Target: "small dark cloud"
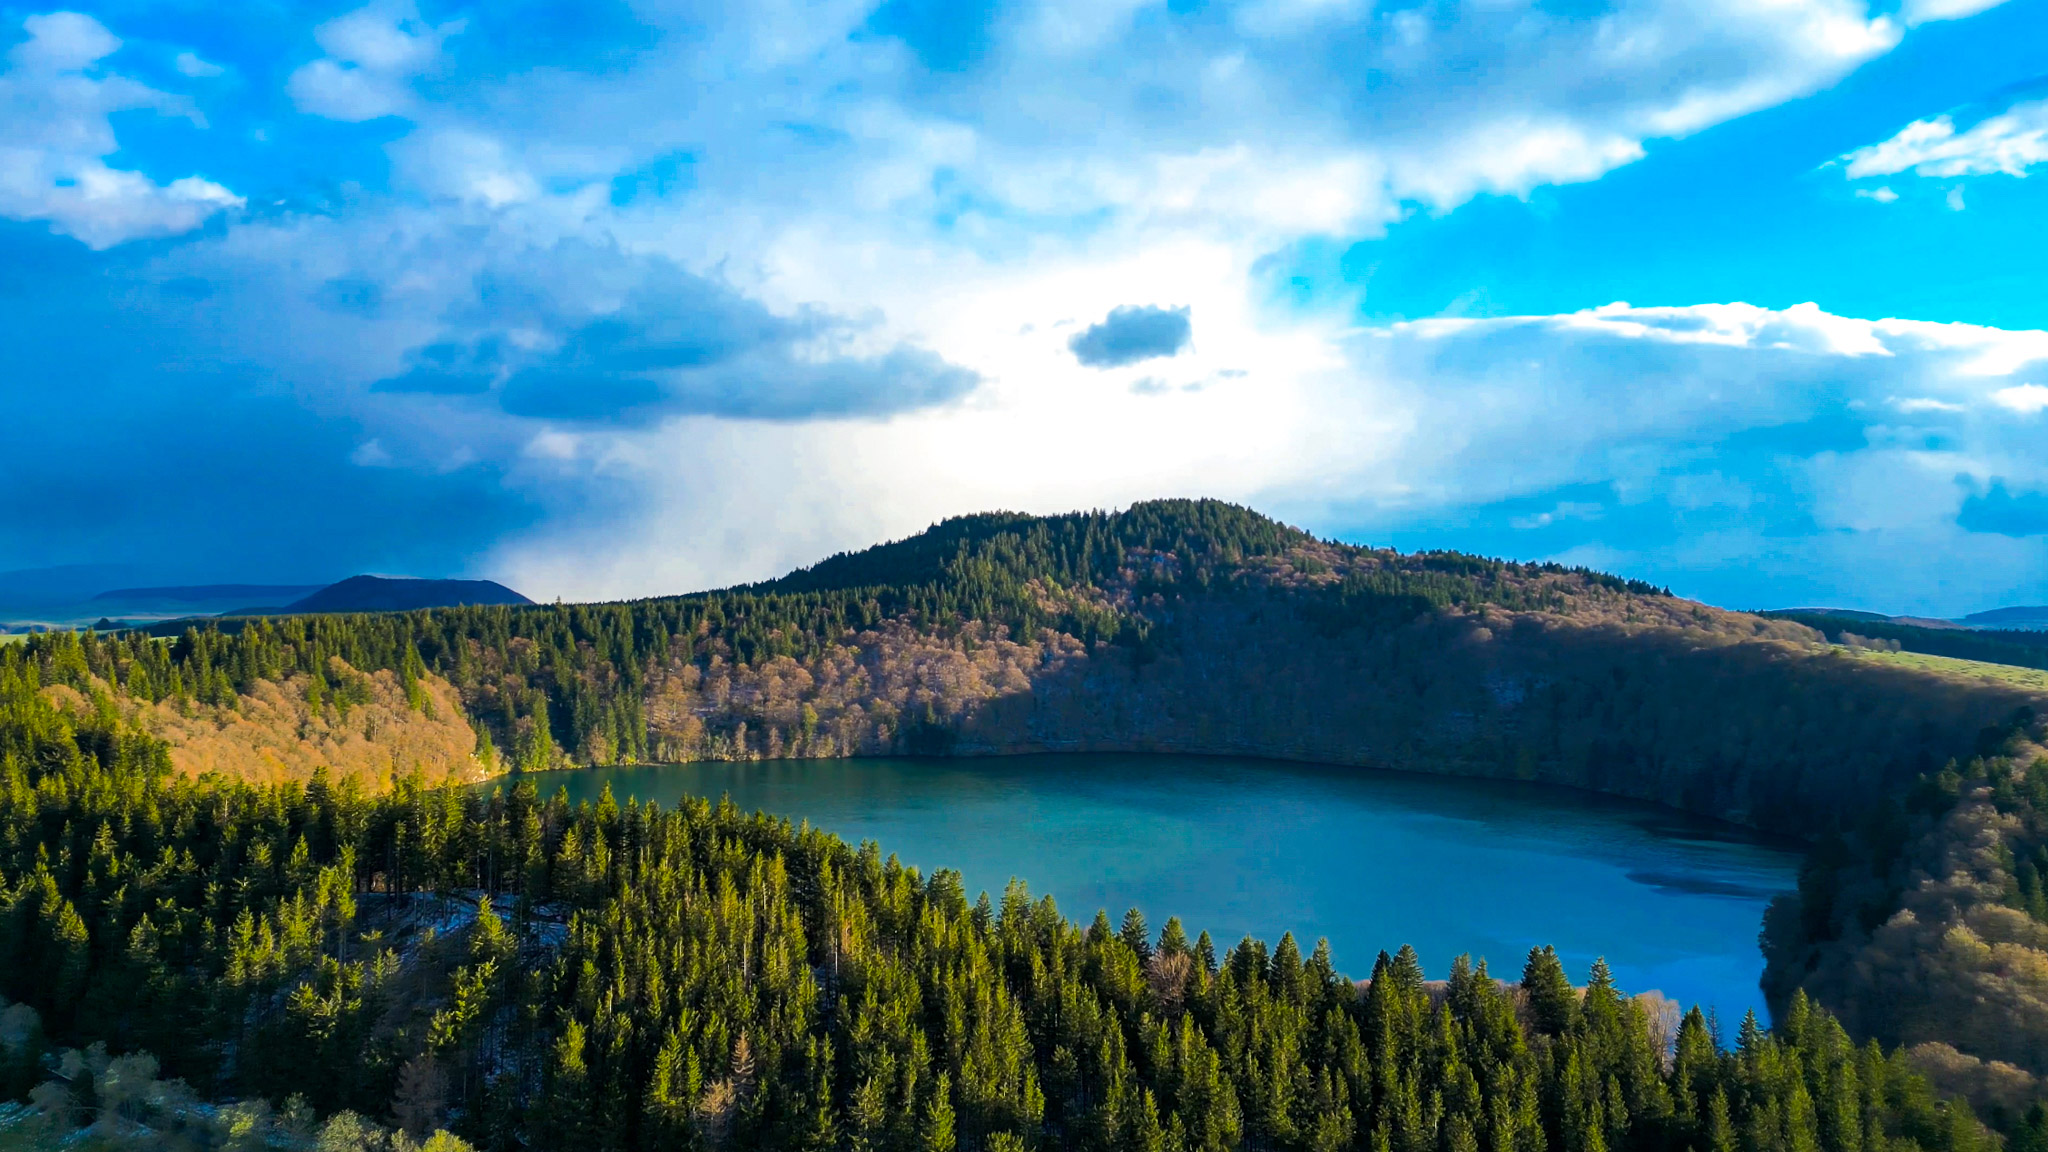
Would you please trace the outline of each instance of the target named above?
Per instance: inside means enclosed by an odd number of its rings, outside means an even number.
[[[1994,479],[1987,491],[1966,497],[1957,520],[1958,525],[1968,531],[1995,534],[2016,538],[2048,534],[2048,493],[2036,492],[2013,493],[2001,479]]]
[[[1105,319],[1071,338],[1068,345],[1082,365],[1099,368],[1116,368],[1150,359],[1176,355],[1191,343],[1192,331],[1189,307],[1165,308],[1153,306],[1122,306],[1112,310]]]

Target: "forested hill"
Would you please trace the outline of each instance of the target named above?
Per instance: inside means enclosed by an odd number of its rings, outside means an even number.
[[[1450,552],[1401,554],[1329,543],[1244,508],[1215,501],[1171,500],[1137,504],[1123,513],[1078,513],[1045,517],[993,512],[947,520],[913,537],[831,557],[779,579],[739,590],[764,595],[857,591],[903,599],[904,607],[927,607],[915,600],[919,591],[937,598],[938,615],[987,620],[1038,598],[1024,594],[1033,584],[1043,591],[1092,587],[1147,592],[1232,586],[1248,578],[1296,570],[1305,576],[1328,575],[1333,560],[1353,581],[1338,591],[1346,597],[1380,596],[1436,608],[1465,604],[1563,608],[1565,590],[1583,586],[1641,595],[1660,594],[1653,585],[1560,566],[1513,564]],[[1554,587],[1544,587],[1543,576],[1572,578]]]
[[[326,775],[268,787],[176,777],[161,744],[106,716],[61,714],[19,677],[0,676],[0,1149],[360,1152],[775,1150],[818,1152],[2000,1152],[1966,1102],[1941,1099],[1907,1052],[1855,1044],[1826,1012],[1796,998],[1775,1030],[1746,1017],[1731,1044],[1708,1014],[1616,988],[1601,964],[1578,993],[1550,949],[1532,949],[1513,986],[1461,957],[1433,988],[1411,949],[1380,953],[1363,987],[1341,976],[1327,947],[1245,939],[1229,948],[1169,917],[1155,936],[1138,910],[1083,928],[1019,882],[971,901],[956,871],[921,874],[867,843],[857,850],[821,831],[695,799],[670,812],[636,803],[543,801],[529,779],[498,789],[424,789],[413,779],[376,798]],[[2018,1152],[2048,1148],[2048,1113],[1986,1112]]]
[[[281,785],[283,793],[248,793],[267,837],[304,822],[308,780],[364,798],[401,790],[381,819],[425,818],[425,779],[636,760],[1135,750],[1241,754],[1564,783],[1819,838],[1827,850],[1773,922],[1771,988],[1785,1009],[1803,986],[1868,1034],[1939,1049],[1952,1081],[2014,1114],[2048,1071],[2048,1010],[2011,1019],[1998,996],[2048,1004],[2048,823],[2048,795],[2008,812],[1978,793],[2029,797],[2047,681],[1928,666],[1925,658],[1837,645],[1798,622],[1724,612],[1602,573],[1444,553],[1403,554],[1324,541],[1230,504],[1168,500],[1113,513],[972,516],[754,586],[620,604],[449,607],[405,613],[307,615],[224,622],[175,637],[58,633],[0,646],[0,694],[54,709],[87,760],[158,755],[173,774]],[[60,814],[99,795],[89,779],[64,784],[20,745],[4,752],[12,805],[41,809],[7,843],[32,876],[35,837],[77,839],[51,866],[116,891],[132,866],[102,869],[94,830],[168,843],[103,812]],[[267,891],[280,900],[320,868],[354,869],[355,885],[421,883],[510,859],[456,814],[457,841],[378,840],[379,859],[287,866]],[[596,902],[627,842],[606,830],[600,860],[583,816],[494,808],[489,821],[541,821],[547,857]],[[739,825],[700,814],[672,833],[743,890],[762,874],[726,855]],[[922,913],[885,878],[873,890],[902,940]],[[224,879],[181,859],[154,864],[193,892]],[[699,1060],[726,1059],[737,1037],[692,1040]],[[618,931],[641,941],[644,915],[683,916],[672,909],[627,911]],[[588,944],[604,972],[639,942]],[[902,1107],[936,1107],[928,1087],[911,1086]],[[317,992],[345,1004],[356,975]],[[617,1043],[650,1060],[651,1035]],[[1309,1147],[1300,1133],[1261,1146]],[[271,845],[268,868],[296,847]],[[219,960],[220,940],[193,954]]]
[[[1714,610],[1607,574],[1444,553],[1406,554],[1325,542],[1245,509],[1212,501],[1157,501],[1116,513],[958,517],[908,539],[829,559],[776,581],[717,592],[616,604],[446,608],[401,614],[304,616],[234,622],[160,643],[140,635],[37,637],[5,658],[34,664],[39,681],[126,711],[170,737],[176,764],[267,777],[305,771],[298,731],[363,736],[362,772],[379,785],[416,764],[432,775],[626,760],[1127,749],[1246,754],[1560,782],[1640,797],[1803,835],[1852,817],[1863,803],[1973,750],[1981,732],[2042,699],[2028,686],[1946,677],[1829,647],[1807,626]],[[468,725],[475,756],[422,755],[450,722]],[[203,761],[180,735],[199,714],[217,721]],[[415,702],[406,716],[360,708],[399,696]]]
[[[1865,620],[1834,613],[1789,610],[1768,612],[1764,615],[1805,625],[1824,634],[1833,642],[1864,648],[1897,650],[2048,670],[2048,633],[2033,631],[1928,627],[1879,617]]]

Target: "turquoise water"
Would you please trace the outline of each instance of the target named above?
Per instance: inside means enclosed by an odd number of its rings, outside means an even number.
[[[1327,936],[1340,971],[1367,976],[1377,951],[1412,943],[1434,978],[1462,951],[1490,961],[1494,974],[1516,979],[1531,945],[1554,944],[1576,980],[1603,954],[1621,987],[1714,1007],[1731,1023],[1752,1006],[1763,1016],[1757,931],[1768,898],[1795,885],[1798,854],[1736,828],[1649,806],[1544,786],[1223,758],[1119,755],[1059,755],[980,759],[882,759],[665,765],[552,773],[536,778],[544,796],[565,785],[573,800],[595,799],[608,782],[622,805],[630,795],[672,806],[679,795],[731,796],[738,805],[809,821],[854,842],[869,838],[923,871],[957,867],[969,889],[998,896],[1011,876],[1024,878],[1035,895],[1051,893],[1070,920],[1139,906],[1155,933],[1170,915],[1180,915],[1191,937],[1206,928],[1222,951],[1248,933],[1272,941],[1291,929],[1305,951]]]

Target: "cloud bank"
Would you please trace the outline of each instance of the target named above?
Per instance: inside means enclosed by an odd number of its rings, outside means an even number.
[[[357,8],[138,11],[114,4],[19,17],[0,86],[0,322],[19,388],[0,434],[0,568],[143,558],[176,579],[322,579],[361,569],[501,575],[540,597],[646,594],[751,578],[977,507],[1059,509],[1186,492],[1245,498],[1328,531],[1608,564],[1732,601],[1772,586],[1888,604],[1978,604],[2045,579],[2027,513],[2048,479],[2028,462],[2043,411],[2038,334],[1723,304],[1361,325],[1370,287],[1320,294],[1286,264],[1481,203],[1639,171],[1662,147],[1827,88],[1898,47],[1910,26],[1984,10],[1976,0],[1881,10],[1855,0],[1620,0],[1590,7],[1526,0],[1444,9],[1262,0],[1211,3],[765,4],[376,3]],[[1936,116],[1841,159],[1852,178],[2022,172],[2038,160],[2034,104],[1961,125]],[[1940,546],[1981,561],[1959,576],[1871,560]]]
[[[2019,103],[1998,114],[1982,118],[1959,133],[1952,118],[1946,115],[1913,122],[1885,141],[1856,150],[1842,158],[1849,178],[1892,175],[1910,171],[1922,177],[1952,177],[2000,174],[2023,178],[2032,167],[2048,161],[2048,99]]]
[[[140,171],[110,166],[106,159],[119,150],[111,117],[136,110],[184,119],[197,129],[206,122],[191,102],[99,67],[122,43],[94,18],[70,11],[28,16],[20,26],[27,37],[6,53],[7,70],[0,72],[0,216],[20,220],[40,220],[98,250],[131,240],[187,233],[223,209],[238,208],[245,202],[225,187],[194,174],[159,184]]]

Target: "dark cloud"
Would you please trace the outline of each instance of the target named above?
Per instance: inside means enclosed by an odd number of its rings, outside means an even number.
[[[1189,307],[1165,308],[1153,306],[1122,306],[1112,310],[1105,319],[1071,338],[1068,346],[1083,365],[1099,368],[1121,367],[1149,359],[1176,355],[1191,343],[1192,333]]]
[[[367,467],[354,462],[363,433],[346,422],[322,418],[285,398],[186,394],[179,412],[150,404],[122,414],[111,409],[123,390],[93,381],[82,408],[94,417],[88,426],[40,425],[27,451],[13,435],[0,466],[0,520],[11,538],[1,563],[96,560],[134,567],[142,580],[326,581],[361,570],[460,574],[501,539],[539,521],[541,510],[505,484],[503,470],[486,462],[446,469]],[[103,443],[149,446],[145,451],[100,452]]]
[[[34,225],[0,225],[0,269],[35,263],[45,272],[41,291],[9,294],[0,313],[0,346],[6,347],[7,418],[0,421],[0,570],[68,564],[119,565],[139,584],[198,581],[313,582],[365,570],[460,574],[499,541],[537,523],[544,512],[487,459],[437,458],[404,466],[367,467],[357,461],[377,431],[332,405],[312,407],[277,381],[273,365],[216,353],[225,315],[288,330],[298,326],[271,309],[295,295],[226,284],[198,293],[198,278],[152,271],[124,252],[96,254],[69,240],[54,246]],[[305,337],[324,349],[330,344],[316,329]],[[329,313],[312,304],[300,316]]]
[[[879,357],[834,359],[816,364],[799,360],[778,349],[650,374],[606,370],[601,366],[561,367],[549,364],[515,373],[503,388],[499,401],[506,412],[519,417],[612,425],[642,424],[667,415],[700,415],[739,419],[784,420],[878,417],[949,402],[973,390],[980,377],[921,349],[901,347]]]
[[[1968,531],[2001,535],[2016,538],[2048,534],[2048,492],[2012,492],[2003,479],[1994,479],[1987,490],[1967,497],[1958,515],[1957,524]]]
[[[919,348],[902,344],[877,353],[848,354],[833,351],[861,333],[855,323],[814,309],[781,316],[729,287],[656,258],[630,257],[590,245],[572,244],[481,276],[475,306],[457,309],[452,321],[469,334],[451,334],[407,353],[407,371],[374,385],[380,392],[452,395],[494,392],[502,411],[516,417],[598,425],[637,426],[680,415],[773,420],[880,417],[954,401],[977,386],[980,376]],[[600,309],[565,294],[564,287],[596,285],[605,289]],[[521,329],[533,351],[516,351],[509,332]]]
[[[976,387],[979,377],[922,349],[879,341],[864,323],[812,309],[779,314],[722,282],[690,273],[673,262],[588,243],[484,248],[367,241],[314,220],[296,236],[301,243],[331,242],[326,261],[256,263],[214,240],[136,244],[98,253],[35,224],[0,224],[0,347],[6,347],[7,418],[0,421],[0,570],[67,564],[130,564],[135,583],[324,581],[362,570],[460,576],[498,548],[554,521],[603,522],[623,516],[638,492],[579,456],[530,453],[538,419],[598,431],[632,431],[680,414],[785,421],[882,416],[950,402]]]

